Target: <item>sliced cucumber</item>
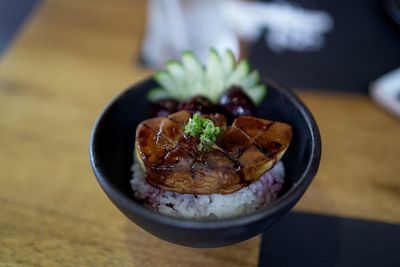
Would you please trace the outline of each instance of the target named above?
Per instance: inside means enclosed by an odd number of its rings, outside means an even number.
[[[198,59],[192,52],[186,51],[182,53],[182,64],[188,72],[188,74],[190,73],[196,76],[200,76],[202,75],[204,71],[203,67],[201,63]]]
[[[175,91],[177,86],[175,82],[167,71],[161,70],[162,71],[158,71],[154,74],[154,78],[158,83],[159,85],[169,92],[169,93],[174,94]]]
[[[260,79],[260,78],[259,74],[257,70],[254,70],[242,80],[241,79],[240,84],[245,90],[253,87],[257,85]]]
[[[148,91],[147,97],[149,101],[154,102],[162,99],[169,98],[171,97],[166,90],[165,90],[161,88],[154,88]]]
[[[206,76],[205,74],[206,79],[205,86],[208,93],[208,97],[215,103],[222,92],[224,88],[224,73],[222,63],[219,55],[215,49],[211,49],[208,55],[207,63]]]
[[[165,70],[159,71],[154,74],[154,78],[159,84],[161,88],[153,88],[148,94],[149,101],[156,101],[160,99],[169,97],[182,101],[197,95],[202,95],[208,97],[212,102],[216,103],[225,90],[233,85],[237,85],[241,86],[248,96],[253,100],[255,104],[259,104],[265,96],[266,92],[266,86],[259,83],[260,78],[258,73],[255,69],[249,73],[249,63],[244,59],[237,64],[234,54],[229,49],[220,54],[214,49],[210,49],[207,60],[207,65],[203,66],[196,56],[191,52],[186,52],[182,53],[182,62],[171,60],[167,62]]]
[[[175,60],[170,60],[164,65],[166,65],[166,69],[174,80],[178,87],[177,89],[180,90],[186,79],[185,76],[185,70],[180,62],[179,62]]]
[[[240,85],[240,82],[248,75],[249,69],[249,65],[247,61],[245,60],[243,60],[239,62],[239,63],[232,73],[231,74],[228,79],[228,84],[231,85],[237,84]]]
[[[235,67],[236,61],[235,57],[232,51],[230,50],[225,50],[221,57],[221,60],[225,75],[225,78],[227,78],[232,72]]]
[[[166,63],[166,69],[168,73],[169,73],[175,84],[175,94],[178,94],[183,96],[184,97],[188,97],[187,86],[187,77],[185,68],[183,67],[181,63],[175,60],[171,60]]]
[[[182,53],[182,65],[185,70],[185,91],[186,91],[185,95],[189,97],[202,93],[204,89],[203,86],[205,77],[205,71],[203,66],[196,56],[191,52],[187,51]]]
[[[251,99],[256,105],[259,105],[265,97],[267,92],[267,89],[265,85],[264,84],[260,84],[258,85],[253,87],[249,89],[245,90],[245,92]]]

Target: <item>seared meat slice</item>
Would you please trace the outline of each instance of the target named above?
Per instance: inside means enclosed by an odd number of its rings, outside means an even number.
[[[234,192],[248,185],[256,180],[266,171],[273,167],[276,162],[283,156],[292,138],[292,128],[287,124],[247,116],[238,117],[231,126],[226,127],[226,118],[220,114],[210,114],[202,116],[212,119],[215,125],[221,127],[222,132],[213,147],[207,151],[201,152],[197,151],[198,138],[184,135],[184,127],[191,115],[188,111],[181,111],[166,117],[151,118],[139,124],[136,130],[136,156],[148,182],[164,190],[181,193],[196,194],[208,194],[217,193],[226,194]]]

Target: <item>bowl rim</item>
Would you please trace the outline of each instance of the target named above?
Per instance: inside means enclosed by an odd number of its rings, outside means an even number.
[[[107,176],[103,168],[98,163],[98,158],[95,152],[97,147],[96,141],[98,133],[98,129],[104,118],[116,101],[121,98],[130,91],[149,82],[154,81],[150,76],[136,83],[132,84],[115,97],[111,99],[99,115],[96,120],[91,131],[89,145],[89,156],[92,169],[98,182],[101,186],[103,190],[113,203],[120,209],[126,210],[139,216],[147,220],[156,222],[167,226],[190,229],[214,229],[241,226],[262,220],[264,218],[274,214],[296,202],[304,193],[318,171],[321,155],[321,139],[319,130],[316,122],[310,111],[295,93],[290,89],[274,81],[267,79],[262,79],[263,83],[271,86],[282,94],[299,110],[305,121],[311,136],[311,145],[310,158],[305,169],[296,183],[283,195],[273,202],[266,208],[251,213],[229,218],[206,220],[195,220],[173,217],[156,212],[149,209],[138,203],[119,190],[111,181],[110,177]]]

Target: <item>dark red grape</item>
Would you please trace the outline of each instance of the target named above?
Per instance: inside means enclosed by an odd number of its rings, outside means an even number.
[[[176,100],[172,99],[163,99],[156,102],[150,104],[149,115],[151,117],[156,117],[167,116],[178,111],[178,107],[180,103]]]
[[[237,86],[232,86],[221,96],[218,103],[224,112],[227,117],[233,118],[245,115],[252,116],[257,116],[257,108],[248,96],[244,92],[241,87]]]
[[[195,96],[184,102],[180,103],[178,110],[187,110],[192,113],[201,112],[199,113],[204,114],[213,113],[215,108],[214,104],[206,97],[202,96]]]

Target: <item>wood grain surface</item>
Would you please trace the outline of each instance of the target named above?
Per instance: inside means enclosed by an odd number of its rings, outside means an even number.
[[[259,237],[234,246],[216,249],[195,249],[177,246],[158,239],[146,233],[123,216],[104,195],[91,172],[88,156],[89,133],[94,120],[107,102],[127,86],[148,76],[152,72],[133,64],[137,57],[145,20],[145,2],[128,0],[108,1],[44,1],[31,18],[1,62],[0,71],[0,266],[255,266],[257,261]],[[318,213],[370,219],[386,222],[400,223],[400,121],[386,113],[364,96],[307,91],[299,93],[318,121],[322,135],[323,153],[320,171],[307,192],[295,209]]]

